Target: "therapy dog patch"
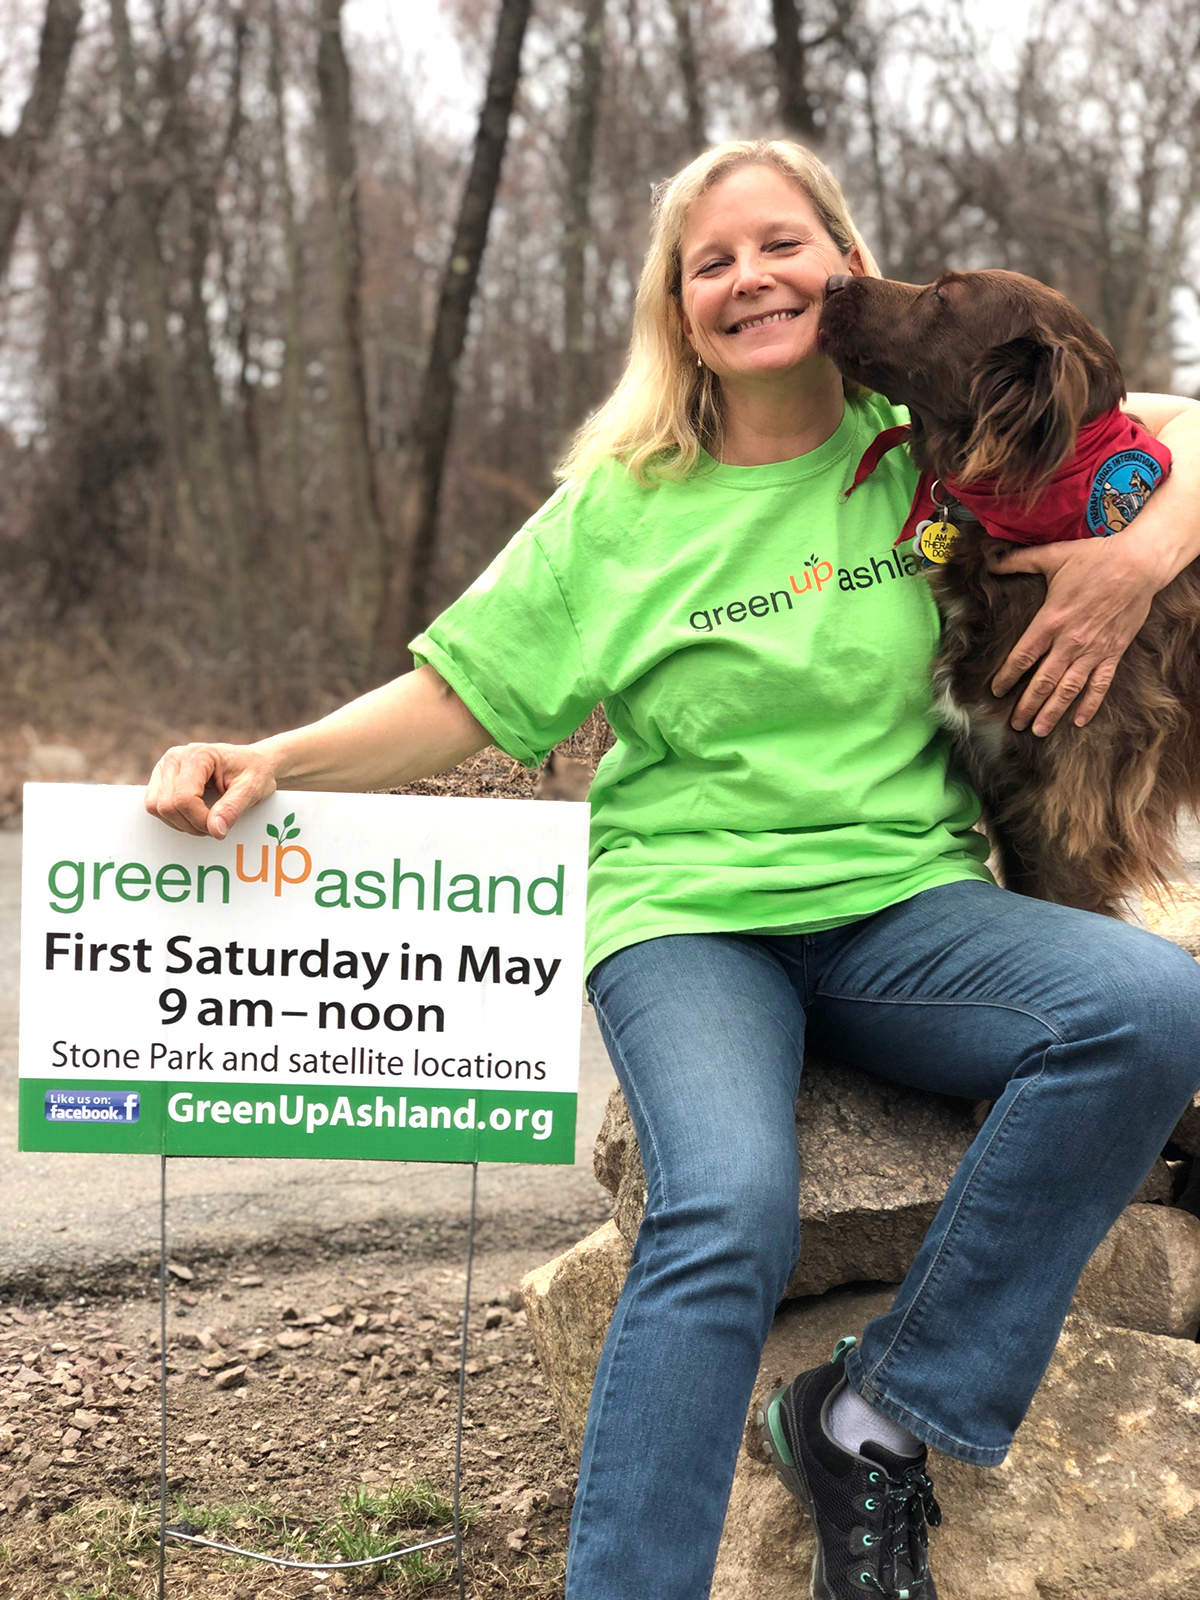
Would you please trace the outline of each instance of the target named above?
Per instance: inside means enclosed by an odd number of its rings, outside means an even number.
[[[1110,456],[1100,466],[1093,481],[1086,510],[1087,525],[1094,536],[1106,537],[1121,531],[1136,517],[1150,494],[1162,479],[1163,471],[1158,461],[1147,452],[1137,449],[1128,449]]]

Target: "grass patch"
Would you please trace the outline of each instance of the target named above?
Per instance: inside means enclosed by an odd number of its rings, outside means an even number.
[[[344,1494],[334,1513],[309,1519],[286,1516],[268,1501],[248,1500],[202,1507],[175,1497],[167,1525],[190,1524],[208,1539],[267,1555],[320,1564],[364,1560],[370,1564],[343,1573],[347,1586],[359,1590],[379,1585],[397,1600],[408,1600],[451,1585],[456,1574],[450,1544],[382,1563],[371,1559],[397,1548],[452,1531],[453,1503],[431,1480],[418,1479],[375,1489],[362,1485]],[[0,1546],[0,1595],[42,1600],[149,1600],[157,1591],[159,1509],[157,1498],[146,1494],[135,1503],[109,1498],[88,1501],[52,1517],[36,1535],[33,1550],[37,1573],[28,1573],[30,1586],[7,1588],[5,1579],[14,1559],[12,1548]],[[169,1592],[190,1595],[240,1592],[248,1570],[260,1574],[265,1582],[281,1583],[289,1594],[301,1575],[198,1546],[167,1540],[168,1573],[174,1565],[177,1576]],[[461,1506],[462,1529],[478,1514],[476,1506]],[[190,1563],[186,1576],[179,1562]]]
[[[344,1495],[336,1513],[313,1529],[314,1559],[363,1560],[453,1529],[453,1503],[428,1479],[417,1479],[410,1483],[395,1483],[380,1492],[362,1485]],[[441,1546],[432,1551],[418,1551],[392,1562],[360,1568],[345,1575],[349,1581],[377,1582],[385,1576],[400,1578],[410,1593],[418,1594],[450,1579],[454,1570],[453,1561],[443,1560],[442,1553],[449,1547]],[[460,1527],[465,1531],[476,1514],[474,1507],[460,1504]]]
[[[544,1600],[549,1595],[561,1593],[565,1579],[567,1559],[565,1554],[555,1553],[544,1557],[526,1555],[516,1567],[507,1569],[495,1568],[495,1578],[515,1600]]]
[[[59,1600],[130,1600],[142,1591],[157,1568],[157,1506],[146,1499],[133,1503],[104,1498],[71,1508],[53,1520],[43,1557],[49,1593]]]
[[[269,1503],[257,1501],[202,1508],[177,1501],[172,1523],[187,1522],[215,1541],[293,1560],[316,1563],[363,1561],[371,1563],[344,1573],[347,1583],[358,1586],[374,1584],[386,1579],[399,1583],[398,1593],[416,1595],[450,1581],[454,1573],[453,1561],[440,1558],[445,1546],[429,1551],[418,1551],[392,1562],[372,1562],[371,1557],[383,1556],[398,1547],[452,1531],[453,1504],[431,1480],[419,1479],[378,1490],[361,1485],[345,1494],[333,1515],[308,1521],[283,1516]],[[189,1549],[217,1563],[228,1562],[245,1569],[246,1559],[175,1542],[175,1550]],[[478,1511],[474,1506],[460,1505],[460,1526],[465,1530]]]
[[[268,1501],[231,1501],[225,1506],[196,1506],[175,1496],[173,1511],[165,1522],[169,1529],[188,1524],[189,1530],[222,1544],[234,1544],[262,1555],[281,1555],[291,1562],[314,1560],[305,1543],[310,1531],[297,1518],[287,1517]],[[166,1542],[166,1559],[185,1551],[213,1562],[235,1562],[241,1569],[254,1564],[248,1558],[169,1538]]]

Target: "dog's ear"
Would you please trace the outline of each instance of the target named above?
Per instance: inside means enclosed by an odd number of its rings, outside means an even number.
[[[1001,493],[1026,488],[1031,494],[1042,488],[1074,447],[1079,426],[1088,408],[1090,391],[1089,373],[1081,345],[1073,338],[1035,334],[1015,338],[988,351],[976,362],[969,386],[973,425],[957,476],[962,482],[990,479]]]

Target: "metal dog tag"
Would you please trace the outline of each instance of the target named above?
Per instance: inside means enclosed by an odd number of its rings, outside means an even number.
[[[960,536],[960,531],[955,524],[942,520],[921,522],[916,531],[916,544],[922,556],[929,562],[939,565],[946,564],[950,557],[955,543]]]

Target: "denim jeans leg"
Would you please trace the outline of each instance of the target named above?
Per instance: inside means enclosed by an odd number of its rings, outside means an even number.
[[[589,983],[597,1018],[628,1101],[647,1172],[647,1205],[630,1272],[608,1334],[590,1405],[573,1518],[566,1593],[573,1600],[701,1600],[708,1594],[738,1449],[763,1344],[798,1251],[798,1172],[794,1122],[804,1031],[803,1007],[778,959],[754,940],[721,934],[657,938],[616,953],[597,967]]]
[[[1180,949],[1138,928],[973,882],[929,890],[859,925],[814,939],[810,1036],[827,1042],[845,1058],[880,1075],[936,1091],[995,1100],[991,1113],[966,1154],[890,1313],[871,1322],[846,1364],[849,1378],[865,1397],[943,1451],[983,1466],[1001,1462],[1049,1362],[1082,1268],[1154,1162],[1200,1080],[1200,966]]]

